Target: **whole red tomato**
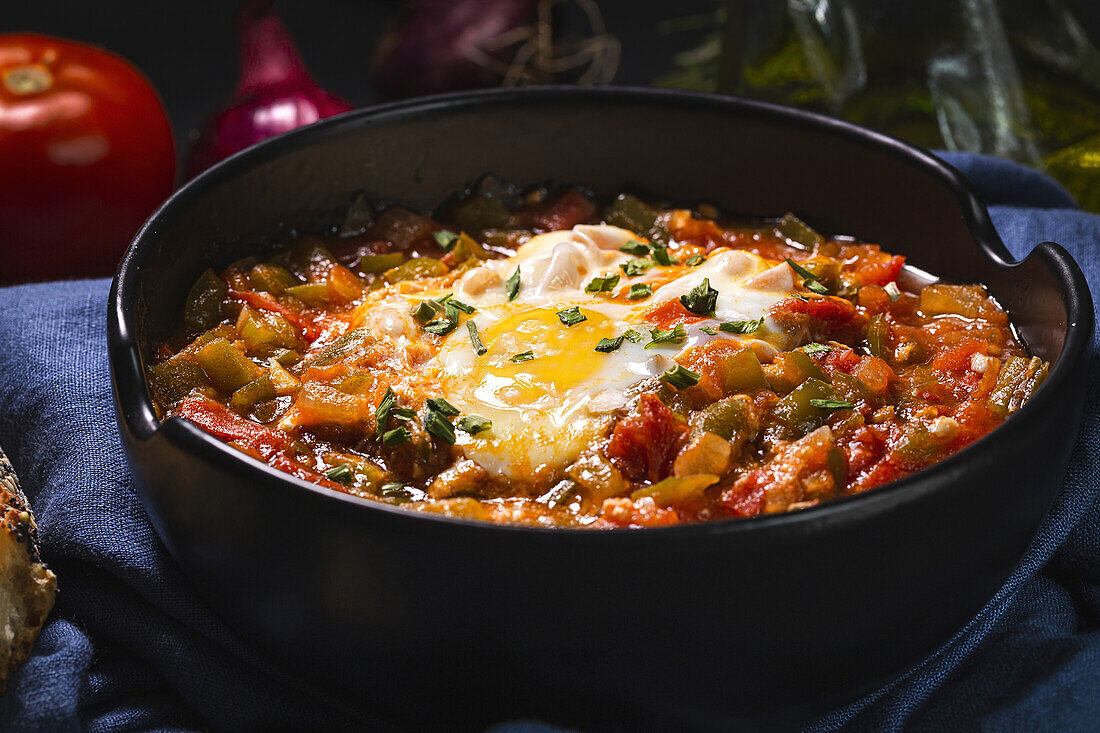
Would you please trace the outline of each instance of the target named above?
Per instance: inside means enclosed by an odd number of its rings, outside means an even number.
[[[0,34],[0,281],[9,282],[111,274],[139,226],[172,191],[175,175],[175,153],[171,128],[159,98],[147,80],[127,61],[102,49],[76,42],[34,34]]]

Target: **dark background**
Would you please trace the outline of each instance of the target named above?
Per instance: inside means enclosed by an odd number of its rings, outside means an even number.
[[[176,132],[178,149],[183,147],[192,130],[229,100],[236,81],[236,48],[234,18],[237,3],[231,0],[33,0],[26,2],[5,2],[0,21],[0,32],[33,31],[93,42],[127,58],[148,76],[161,95]],[[357,105],[368,105],[380,101],[370,82],[368,68],[372,51],[398,6],[397,0],[278,0],[277,6],[313,75],[322,86]],[[658,33],[659,21],[714,10],[714,0],[644,1],[602,0],[599,4],[609,31],[623,41],[622,59],[615,84],[647,85],[670,68],[673,54],[698,44],[700,32]]]

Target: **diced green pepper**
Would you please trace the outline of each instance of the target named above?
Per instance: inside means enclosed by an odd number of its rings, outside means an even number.
[[[462,262],[473,259],[478,260],[488,259],[492,254],[482,246],[482,245],[465,233],[462,233],[451,250],[457,262]]]
[[[183,320],[185,325],[195,331],[206,330],[217,324],[223,318],[223,301],[228,292],[228,285],[211,270],[207,270],[201,274],[192,287],[189,292],[185,306]]]
[[[920,296],[920,310],[927,315],[955,314],[968,318],[988,318],[1001,312],[990,299],[983,288],[978,285],[933,284],[922,288]]]
[[[332,293],[326,283],[311,283],[290,287],[285,290],[285,294],[290,295],[300,300],[309,305],[324,305],[333,301]]]
[[[383,276],[387,282],[393,283],[401,281],[441,276],[449,271],[448,267],[437,259],[421,257],[411,259],[397,266],[386,271]]]
[[[890,349],[889,336],[889,325],[882,314],[878,314],[872,318],[867,327],[866,332],[866,337],[868,348],[872,355],[879,358],[886,358],[889,354]]]
[[[825,423],[830,411],[815,407],[810,400],[831,400],[836,398],[835,390],[828,384],[816,378],[809,378],[780,400],[773,411],[774,416],[782,423],[795,432],[805,435]]]
[[[294,326],[276,313],[262,314],[246,305],[241,311],[236,324],[237,330],[250,352],[258,352],[268,356],[278,349],[295,349],[301,346]]]
[[[298,284],[297,278],[286,269],[276,264],[270,263],[261,263],[252,267],[249,273],[249,280],[252,286],[256,290],[269,292],[274,295],[281,295],[289,288]]]
[[[751,399],[743,396],[736,396],[712,403],[694,415],[690,421],[693,426],[705,431],[712,432],[727,440],[742,442],[753,438],[759,426],[758,419],[753,413]]]
[[[274,399],[277,395],[272,380],[266,374],[234,391],[231,397],[230,406],[235,410],[242,412],[251,409],[254,405]]]
[[[727,361],[724,380],[724,387],[727,392],[746,392],[767,387],[767,382],[761,365],[754,351],[748,347],[734,353]]]
[[[309,361],[309,366],[328,366],[334,364],[352,351],[356,346],[372,337],[369,330],[365,328],[358,328],[344,334],[325,347]]]
[[[644,235],[652,230],[657,220],[658,212],[634,196],[627,194],[620,194],[606,209],[604,218],[607,223],[616,226]]]
[[[240,351],[222,337],[210,342],[197,352],[196,360],[212,383],[221,391],[231,393],[260,377],[263,373],[263,369],[251,361]]]
[[[718,482],[719,477],[711,474],[696,474],[688,476],[675,476],[666,478],[656,484],[634,491],[631,495],[631,499],[635,501],[645,497],[650,497],[659,505],[664,507],[677,506],[693,500],[701,499],[706,488]]]
[[[510,226],[512,222],[512,215],[502,203],[494,198],[481,196],[464,201],[458,205],[451,211],[451,216],[461,231],[478,232],[490,228],[501,228]]]
[[[362,256],[359,261],[359,269],[366,274],[379,274],[398,266],[404,261],[404,255],[399,252],[392,252],[392,253],[368,255]]]
[[[174,404],[188,395],[192,389],[211,386],[203,371],[197,364],[184,356],[175,356],[149,369],[147,374],[150,389],[155,400],[160,404],[166,406]]]
[[[832,384],[837,394],[838,399],[851,403],[855,403],[859,401],[874,402],[879,396],[858,378],[843,372],[837,371],[832,374]]]
[[[1013,356],[1005,360],[998,375],[997,381],[990,398],[990,402],[1010,412],[1014,411],[1030,398],[1046,378],[1050,366],[1037,357],[1028,358]]]
[[[786,240],[791,244],[807,249],[811,249],[823,243],[824,239],[821,235],[792,213],[787,213],[775,226],[775,230],[778,235]]]

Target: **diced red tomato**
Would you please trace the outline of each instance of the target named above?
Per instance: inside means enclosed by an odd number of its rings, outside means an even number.
[[[586,197],[575,189],[570,189],[553,201],[537,209],[533,213],[532,223],[535,228],[549,231],[568,230],[579,224],[591,220],[595,212],[595,205]]]
[[[691,324],[706,320],[706,317],[688,311],[678,299],[672,299],[651,308],[644,313],[644,317],[647,322],[662,330],[668,330],[679,324]]]
[[[891,282],[896,281],[905,263],[905,256],[890,256],[880,252],[877,257],[869,257],[861,261],[854,270],[859,285],[873,285],[884,286]]]
[[[813,298],[805,300],[793,297],[782,300],[772,308],[772,314],[790,313],[795,314],[804,314],[830,324],[843,325],[849,323],[855,315],[855,306],[848,300],[837,297],[830,296],[822,298]]]
[[[636,411],[619,421],[612,433],[606,452],[607,457],[626,475],[635,481],[642,480],[657,481],[669,475],[673,461],[689,431],[689,425],[653,394],[643,394],[640,399]]]
[[[821,360],[823,366],[830,370],[838,371],[849,373],[860,364],[861,358],[850,348],[834,348],[825,354]]]
[[[720,505],[731,514],[738,517],[748,517],[758,515],[763,511],[765,496],[765,477],[763,471],[756,469],[748,472],[739,478],[733,486],[723,491],[719,500]]]

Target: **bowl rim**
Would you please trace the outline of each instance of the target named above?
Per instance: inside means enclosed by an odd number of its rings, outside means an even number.
[[[997,234],[988,212],[968,180],[956,168],[924,149],[883,133],[823,114],[745,98],[682,90],[618,86],[536,86],[512,89],[493,89],[442,94],[357,109],[270,138],[228,157],[182,185],[144,223],[126,250],[113,279],[108,302],[108,347],[116,410],[126,433],[143,444],[162,432],[164,438],[231,471],[244,472],[259,481],[274,481],[289,490],[305,490],[348,511],[381,512],[397,522],[412,521],[425,528],[429,522],[451,530],[578,538],[593,542],[734,533],[749,534],[783,529],[798,532],[808,523],[831,524],[860,515],[885,511],[934,491],[981,452],[991,450],[999,434],[1040,411],[1062,389],[1091,340],[1094,316],[1088,284],[1076,261],[1059,245],[1044,241],[1017,262]],[[163,221],[183,212],[209,188],[303,144],[323,140],[359,126],[425,116],[442,112],[550,101],[565,102],[619,101],[669,104],[681,107],[731,112],[739,116],[814,127],[900,159],[934,177],[959,203],[965,224],[976,246],[994,267],[1010,269],[1039,256],[1058,276],[1067,308],[1066,333],[1062,349],[1040,389],[1001,426],[952,455],[920,471],[861,494],[840,497],[799,511],[688,523],[626,532],[502,523],[409,511],[400,507],[323,487],[287,474],[236,450],[181,417],[158,420],[149,395],[137,335],[134,308],[138,283]]]

